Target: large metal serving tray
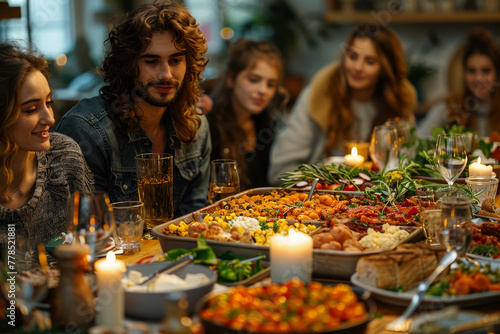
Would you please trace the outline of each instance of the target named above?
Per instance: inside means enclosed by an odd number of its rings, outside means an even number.
[[[313,252],[313,275],[317,277],[344,279],[349,279],[354,272],[358,259],[363,256],[385,252],[379,249],[356,252],[314,249]],[[201,221],[204,214],[213,210],[220,202],[216,202],[211,205],[187,215],[175,219],[166,223],[157,226],[152,229],[152,233],[158,237],[163,251],[166,252],[175,248],[190,249],[196,247],[198,241],[194,238],[174,236],[170,236],[162,233],[163,229],[171,224],[177,225],[182,221],[189,223],[193,221]],[[255,245],[240,243],[210,240],[206,240],[218,257],[229,250],[238,256],[251,257],[262,255],[266,255],[269,260],[269,246]],[[418,227],[404,227],[411,233],[402,243],[414,242],[423,239],[423,234],[422,229]],[[279,188],[255,188],[237,194],[231,197],[240,197],[246,194],[262,194]],[[336,191],[335,194],[339,196],[359,196],[359,192],[344,192]]]

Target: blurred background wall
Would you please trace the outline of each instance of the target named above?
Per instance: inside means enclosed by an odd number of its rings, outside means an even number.
[[[398,33],[403,42],[410,68],[411,81],[418,87],[420,101],[419,112],[424,113],[432,101],[445,95],[450,90],[449,79],[455,84],[459,69],[456,65],[449,66],[455,51],[471,29],[478,27],[488,28],[497,39],[500,25],[500,1],[493,0],[271,0],[185,0],[184,2],[199,22],[209,41],[209,64],[204,75],[208,80],[217,78],[223,68],[228,43],[241,36],[269,40],[278,46],[286,59],[287,87],[295,97],[319,69],[329,63],[337,60],[344,42],[355,24],[368,21],[380,24],[387,24]],[[113,19],[143,3],[152,1],[140,0],[0,0],[0,40],[13,40],[36,47],[50,59],[53,76],[52,85],[55,91],[59,117],[80,99],[97,94],[102,82],[95,72],[103,58],[103,44]]]

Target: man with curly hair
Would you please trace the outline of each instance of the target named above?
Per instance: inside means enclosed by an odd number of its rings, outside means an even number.
[[[101,66],[100,71],[106,85],[100,91],[99,96],[82,100],[65,115],[58,124],[57,130],[74,138],[79,144],[94,175],[96,189],[107,191],[112,202],[138,199],[137,181],[134,157],[142,153],[169,153],[174,156],[173,189],[174,216],[186,214],[207,205],[207,198],[211,144],[207,119],[195,106],[202,92],[199,82],[207,61],[205,54],[207,50],[206,38],[185,6],[172,2],[158,1],[151,5],[142,5],[126,15],[121,23],[112,28],[106,41],[106,57]]]

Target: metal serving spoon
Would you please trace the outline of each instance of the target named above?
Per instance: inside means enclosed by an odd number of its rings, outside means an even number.
[[[418,292],[412,296],[411,302],[403,314],[398,318],[386,325],[385,329],[392,331],[400,332],[404,332],[408,331],[411,322],[410,317],[422,301],[431,283],[449,266],[457,259],[458,255],[455,250],[451,250],[451,251],[445,254],[441,260],[439,264],[426,281],[420,283],[418,287]]]
[[[192,254],[189,254],[185,256],[169,265],[164,268],[157,270],[153,273],[148,276],[147,277],[144,281],[138,284],[136,284],[140,286],[145,285],[149,283],[156,278],[162,273],[166,273],[168,274],[176,271],[184,267],[195,260]]]

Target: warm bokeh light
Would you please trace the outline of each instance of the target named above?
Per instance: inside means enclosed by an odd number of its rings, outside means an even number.
[[[67,61],[67,56],[64,54],[59,55],[56,59],[56,63],[58,66],[62,66],[66,65]]]
[[[221,28],[220,35],[223,39],[228,40],[234,37],[234,30],[232,28],[228,27]]]

